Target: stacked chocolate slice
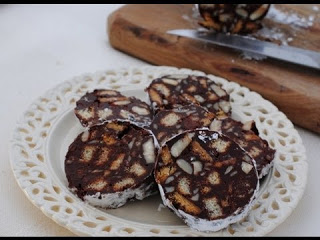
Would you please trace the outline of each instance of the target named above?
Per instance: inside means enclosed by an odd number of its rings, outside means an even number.
[[[65,161],[65,168],[69,186],[79,197],[95,206],[106,208],[114,208],[122,206],[129,200],[142,199],[159,191],[164,204],[192,228],[201,231],[217,231],[243,218],[249,211],[259,189],[259,180],[270,171],[275,151],[269,147],[267,142],[260,138],[253,122],[241,123],[231,118],[231,106],[228,93],[218,84],[205,76],[179,75],[167,75],[153,80],[146,90],[150,100],[150,105],[133,97],[126,97],[115,90],[101,89],[85,94],[77,103],[75,113],[84,127],[90,127],[78,136],[70,146]]]

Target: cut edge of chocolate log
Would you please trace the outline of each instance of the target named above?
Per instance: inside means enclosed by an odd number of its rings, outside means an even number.
[[[234,34],[246,34],[253,33],[262,28],[261,22],[268,12],[271,4],[198,4],[198,9],[203,20],[198,22],[202,27],[213,30],[217,32],[229,33]]]

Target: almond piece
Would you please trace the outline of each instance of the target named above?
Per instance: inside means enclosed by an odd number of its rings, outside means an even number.
[[[198,95],[195,95],[194,97],[197,101],[201,103],[205,102],[205,100],[202,96]]]
[[[169,89],[163,84],[157,83],[159,84],[155,84],[151,87],[154,89],[155,89],[161,93],[166,97],[168,97],[170,94],[170,89]]]
[[[184,171],[189,174],[192,174],[193,171],[191,166],[186,160],[182,159],[178,159],[176,162],[179,167]]]
[[[163,78],[162,81],[167,84],[175,86],[178,85],[179,82],[176,80],[169,79],[167,78]]]
[[[226,92],[220,87],[217,85],[214,84],[210,85],[210,87],[215,93],[216,94],[220,97],[226,96]]]
[[[121,109],[120,114],[121,117],[128,119],[131,117],[129,116],[133,116],[131,115],[133,114],[128,111]]]
[[[183,151],[191,142],[193,137],[196,134],[194,133],[187,133],[183,138],[178,140],[178,141],[174,143],[170,150],[171,153],[173,157],[178,157]]]
[[[115,105],[126,105],[130,104],[130,101],[126,100],[122,101],[118,101],[112,103]]]
[[[248,121],[243,124],[242,129],[247,131],[251,130],[254,124],[254,121],[252,120],[250,121]]]
[[[136,106],[135,105],[132,109],[132,111],[140,115],[147,115],[151,113],[145,108],[140,107]]]
[[[217,132],[221,131],[222,123],[222,121],[215,119],[214,119],[210,125],[210,130],[213,131],[217,131]]]
[[[88,130],[85,130],[82,135],[81,138],[82,142],[85,142],[89,140],[90,135]]]
[[[174,176],[170,176],[166,179],[165,184],[168,184],[174,180]]]
[[[246,173],[247,174],[252,170],[253,166],[251,164],[244,162],[242,162],[241,167],[242,171]]]
[[[195,194],[193,197],[189,198],[193,201],[198,201],[199,199],[199,193]]]
[[[227,174],[232,171],[233,167],[234,166],[228,166],[224,174],[226,175]]]
[[[251,14],[249,18],[250,18],[250,20],[254,21],[258,19],[265,14],[265,13],[269,6],[269,4],[263,4],[263,5],[252,13]]]
[[[99,96],[108,95],[115,96],[119,94],[118,92],[111,90],[104,90],[100,91],[97,91],[96,95],[97,94]]]
[[[226,101],[221,101],[220,100],[219,105],[224,112],[227,113],[230,111],[231,107],[230,103]]]
[[[203,166],[201,162],[199,161],[194,161],[190,163],[193,165],[193,174],[195,175],[199,175],[197,174],[203,170]]]
[[[168,78],[180,80],[183,79],[188,78],[189,75],[183,74],[175,74],[166,76]]]
[[[151,138],[146,142],[144,143],[142,147],[143,147],[143,155],[145,159],[148,164],[156,162],[155,161],[155,148],[154,143],[152,138]]]
[[[237,8],[235,11],[238,15],[244,18],[247,18],[248,16],[248,12],[242,8]]]

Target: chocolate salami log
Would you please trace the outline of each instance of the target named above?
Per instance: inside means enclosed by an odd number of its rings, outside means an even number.
[[[268,142],[259,137],[258,129],[257,130],[253,121],[250,121],[243,124],[226,116],[221,115],[216,117],[210,126],[210,130],[221,132],[227,136],[240,145],[243,149],[247,151],[250,156],[256,161],[257,169],[260,179],[267,174],[272,166],[275,153],[275,150],[269,147]]]
[[[87,93],[82,97],[76,103],[75,113],[81,123],[84,127],[91,126],[102,123],[107,120],[123,119],[132,121],[133,122],[140,126],[147,126],[151,123],[152,117],[152,112],[148,104],[134,97],[128,97],[124,96],[119,92],[114,90],[102,89],[98,89],[91,92]]]
[[[192,228],[201,231],[217,231],[231,224],[240,220],[247,214],[258,191],[259,186],[259,182],[254,160],[237,144],[227,137],[213,131],[205,130],[194,130],[185,132],[169,140],[162,146],[157,159],[155,170],[155,178],[159,188],[164,205],[168,206],[173,212]]]
[[[204,20],[199,22],[200,25],[206,28],[215,30],[215,31],[219,32],[237,34],[235,33],[242,34],[253,33],[262,27],[261,21],[266,15],[269,9],[270,4],[199,4],[198,7],[200,13]]]
[[[222,88],[209,78],[203,76],[181,75],[168,75],[153,80],[146,90],[147,91],[155,114],[162,110],[171,109],[182,106],[192,104],[200,105],[209,111],[215,113],[221,110],[230,115],[231,111],[231,106],[229,102],[229,95]]]
[[[77,194],[79,198],[95,206],[106,208],[116,208],[122,206],[129,200],[136,199],[140,200],[156,192],[156,185],[154,181],[153,173],[156,155],[156,149],[154,143],[154,136],[148,131],[127,122],[110,121],[93,127],[79,135],[70,146],[65,159],[65,171],[69,184],[69,188]]]
[[[207,111],[207,110],[199,106],[191,104],[193,105],[189,105],[169,110],[160,111],[154,118],[151,124],[150,128],[156,137],[158,141],[161,145],[167,140],[172,137],[186,130],[192,130],[198,128],[204,127],[208,127],[211,123],[215,116],[215,114]]]

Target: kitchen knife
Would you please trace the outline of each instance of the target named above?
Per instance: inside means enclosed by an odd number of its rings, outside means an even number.
[[[254,39],[244,36],[218,33],[205,31],[201,31],[190,29],[176,29],[167,31],[168,34],[171,34],[190,38],[222,46],[266,56],[309,67],[317,69],[320,69],[320,53],[304,49],[288,46],[280,46],[276,44],[258,40]]]

